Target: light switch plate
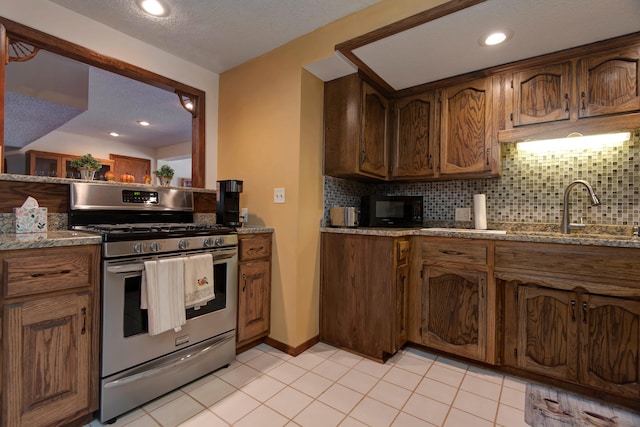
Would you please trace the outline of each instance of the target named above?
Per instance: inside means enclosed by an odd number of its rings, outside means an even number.
[[[285,188],[274,188],[274,203],[277,204],[284,204],[285,202]]]
[[[455,211],[455,221],[470,221],[471,219],[470,208],[456,208]]]

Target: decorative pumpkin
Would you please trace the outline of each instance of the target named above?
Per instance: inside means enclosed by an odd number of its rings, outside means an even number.
[[[144,175],[143,180],[144,184],[151,184],[152,180],[152,178],[149,174],[145,174],[147,175]]]
[[[105,180],[110,181],[114,181],[116,180],[116,176],[114,172],[110,171],[106,171],[104,175]]]
[[[135,181],[135,176],[132,175],[127,172],[125,173],[120,175],[120,182],[127,183],[134,183]]]

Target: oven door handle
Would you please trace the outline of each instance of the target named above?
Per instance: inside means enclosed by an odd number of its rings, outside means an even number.
[[[145,268],[144,264],[140,263],[134,264],[129,264],[113,266],[109,266],[106,270],[111,273],[117,273],[115,274],[121,273],[142,272]]]
[[[190,354],[184,355],[178,359],[148,370],[129,376],[109,382],[104,385],[104,388],[111,388],[121,386],[153,376],[161,375],[163,372],[175,369],[186,363],[190,363],[195,359],[200,357],[231,340],[235,338],[235,334],[231,333],[221,337],[209,345]]]
[[[237,255],[237,251],[236,249],[233,249],[229,250],[223,250],[217,251],[213,253],[214,262],[216,262],[232,258]]]

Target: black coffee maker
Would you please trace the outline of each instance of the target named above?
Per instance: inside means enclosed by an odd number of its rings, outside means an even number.
[[[217,182],[217,200],[216,215],[217,223],[229,226],[237,227],[241,226],[240,217],[240,193],[242,193],[243,181],[239,180],[222,180]]]

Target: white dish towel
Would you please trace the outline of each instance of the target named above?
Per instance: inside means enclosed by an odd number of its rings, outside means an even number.
[[[202,254],[198,255],[185,257],[184,277],[184,296],[185,308],[195,307],[196,309],[200,306],[215,298],[214,287],[214,283],[213,258],[211,254]]]
[[[141,308],[148,310],[149,335],[156,335],[172,329],[177,332],[181,330],[181,326],[186,323],[186,317],[184,301],[184,258],[170,258],[156,261],[144,261],[145,269],[142,277]]]

